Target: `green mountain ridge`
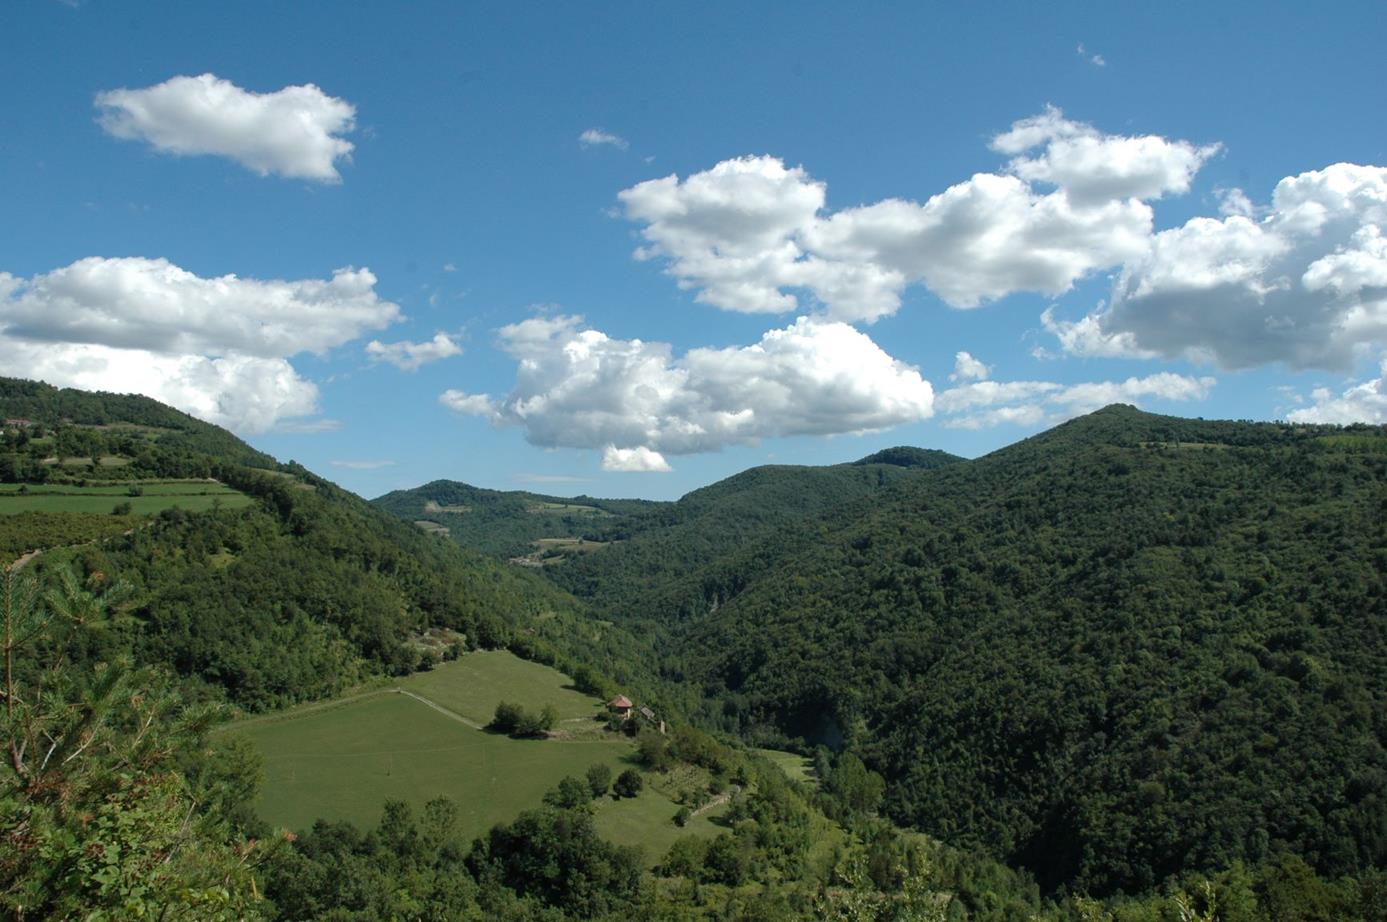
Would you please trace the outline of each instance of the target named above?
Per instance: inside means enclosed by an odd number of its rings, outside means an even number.
[[[973,842],[1034,870],[1047,887],[1141,891],[1181,871],[1263,861],[1288,849],[1333,875],[1382,864],[1387,857],[1387,645],[1387,446],[1382,430],[1181,420],[1114,406],[983,457],[904,484],[866,514],[779,558],[758,581],[676,637],[670,670],[702,686],[723,724],[744,733],[760,728],[854,748],[888,778],[888,808],[896,819],[954,842]]]
[[[1387,619],[1387,431],[1380,427],[1335,427],[1181,419],[1116,404],[972,461],[954,460],[923,470],[875,464],[881,457],[915,460],[918,450],[893,449],[849,466],[755,468],[594,532],[618,543],[547,569],[546,576],[630,629],[659,664],[668,692],[706,723],[751,739],[856,751],[888,779],[887,806],[894,819],[956,843],[976,845],[1033,870],[1047,888],[1075,887],[1097,893],[1142,892],[1179,873],[1296,854],[1331,876],[1380,865],[1387,859],[1387,649],[1382,638]]]
[[[614,683],[686,730],[673,747],[722,783],[735,754],[688,728],[688,719],[729,741],[794,747],[811,756],[822,789],[781,790],[762,774],[729,831],[648,890],[630,881],[597,896],[616,918],[638,905],[676,917],[807,918],[861,898],[969,919],[1168,920],[1197,917],[1219,920],[1379,918],[1387,884],[1387,429],[1187,420],[1111,406],[972,461],[903,446],[833,467],[756,467],[667,503],[487,491],[443,480],[367,502],[296,464],[279,464],[227,433],[144,398],[89,394],[3,379],[0,390],[0,433],[0,472],[42,504],[47,496],[142,497],[154,513],[31,512],[0,518],[6,549],[34,548],[22,571],[52,585],[68,569],[77,575],[75,595],[109,593],[121,618],[54,648],[82,695],[100,694],[100,666],[123,657],[165,671],[184,702],[228,702],[253,711],[335,696],[354,684],[427,666],[446,644],[507,649],[559,667],[599,700]],[[578,822],[552,810],[489,838],[507,882],[491,879],[486,852],[451,844],[437,860],[491,895],[494,918],[568,918],[570,910],[516,903],[548,823]],[[207,805],[209,857],[233,866],[254,765],[198,744],[184,753],[188,803]],[[359,875],[410,825],[388,814],[375,834],[321,824],[274,874],[278,893],[296,889],[295,867],[350,850]],[[100,768],[90,787],[138,799],[152,778],[179,785],[176,774],[124,776]],[[933,851],[929,868],[908,870],[917,838],[1004,859],[1019,875],[955,850]],[[180,509],[178,492],[208,481],[238,502]],[[850,833],[842,853],[818,854],[808,830],[833,820]],[[411,886],[403,863],[365,885],[373,901]],[[540,541],[580,549],[533,564]],[[102,753],[122,751],[118,725],[103,730]],[[912,905],[911,879],[944,894]],[[240,870],[237,899],[259,900]],[[87,820],[53,813],[74,836]],[[663,758],[650,737],[640,757]],[[933,838],[908,837],[886,820]]]
[[[404,673],[420,666],[422,652],[410,639],[433,627],[460,633],[471,646],[504,646],[518,640],[523,626],[544,614],[548,631],[567,629],[567,614],[579,607],[569,596],[533,574],[436,539],[296,464],[279,464],[228,433],[144,397],[96,394],[9,379],[0,381],[0,418],[26,420],[6,431],[6,445],[47,483],[115,478],[139,491],[143,476],[210,477],[252,498],[251,505],[196,513],[174,508],[143,518],[34,512],[12,520],[42,553],[31,565],[41,572],[71,565],[84,577],[123,582],[130,590],[132,623],[86,655],[96,659],[127,649],[143,662],[167,663],[189,681],[238,705],[257,710],[327,696],[374,673]],[[121,462],[96,468],[40,463],[39,459],[53,451]]]

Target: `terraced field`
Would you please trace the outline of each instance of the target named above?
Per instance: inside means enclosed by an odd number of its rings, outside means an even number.
[[[214,507],[233,508],[247,505],[252,501],[250,497],[215,481],[180,481],[138,482],[139,495],[130,496],[130,484],[100,486],[0,484],[0,515],[12,515],[27,512],[56,512],[98,514],[110,514],[117,505],[130,503],[129,514],[140,515],[154,514],[168,508],[176,507],[192,511],[204,511]]]

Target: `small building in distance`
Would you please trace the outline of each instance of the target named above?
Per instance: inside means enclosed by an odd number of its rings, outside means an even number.
[[[618,695],[606,703],[609,712],[624,721],[630,718],[632,714],[633,703],[630,699],[623,695]]]

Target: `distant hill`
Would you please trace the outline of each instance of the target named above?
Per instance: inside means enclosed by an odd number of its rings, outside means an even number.
[[[372,500],[375,505],[428,530],[445,530],[455,543],[499,557],[513,557],[535,552],[534,541],[545,538],[577,538],[601,530],[610,520],[643,512],[664,504],[641,500],[606,500],[583,496],[568,498],[517,491],[494,491],[451,480],[437,480],[412,489],[394,491]]]
[[[551,579],[610,615],[642,622],[643,630],[658,630],[722,605],[760,575],[771,562],[791,548],[814,539],[815,531],[801,525],[849,514],[848,510],[867,507],[904,480],[931,475],[930,471],[889,464],[868,463],[815,467],[777,465],[753,468],[693,492],[674,502],[608,525],[595,536],[614,543],[600,553],[577,557],[546,572]]]
[[[932,469],[967,460],[958,456],[935,449],[924,449],[908,446],[896,446],[879,451],[852,463],[856,465],[886,464],[910,468]]]
[[[1387,430],[1183,420],[1116,405],[981,458],[903,480],[847,513],[815,520],[767,540],[759,576],[718,607],[688,621],[666,639],[664,670],[698,686],[710,721],[755,737],[788,737],[855,750],[888,779],[887,805],[893,817],[950,841],[978,844],[1034,871],[1046,887],[1065,885],[1100,893],[1143,890],[1186,870],[1264,863],[1291,851],[1333,876],[1387,863]]]

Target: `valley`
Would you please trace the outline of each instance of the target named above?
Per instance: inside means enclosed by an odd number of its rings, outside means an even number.
[[[211,427],[152,403],[5,381],[0,409],[31,422],[4,435],[0,497],[0,549],[24,567],[6,571],[6,619],[40,618],[38,633],[12,630],[9,682],[75,691],[58,709],[9,724],[12,741],[34,727],[94,727],[75,764],[9,795],[56,842],[83,842],[91,821],[47,798],[127,798],[148,816],[202,815],[170,887],[207,873],[234,882],[242,912],[261,912],[260,890],[293,919],[366,898],[346,883],[380,894],[463,881],[462,904],[583,917],[716,918],[762,906],[771,918],[848,918],[864,900],[880,918],[937,911],[949,919],[1169,919],[1179,906],[1250,899],[1250,919],[1287,918],[1291,903],[1333,907],[1331,918],[1376,919],[1387,816],[1387,648],[1387,442],[1380,430],[1186,420],[1112,406],[976,460],[900,447],[844,465],[757,467],[668,503],[496,492],[442,480],[367,502],[298,465],[273,463]],[[57,443],[108,462],[99,482],[86,467],[42,464]],[[39,852],[12,852],[12,874],[40,874]]]

